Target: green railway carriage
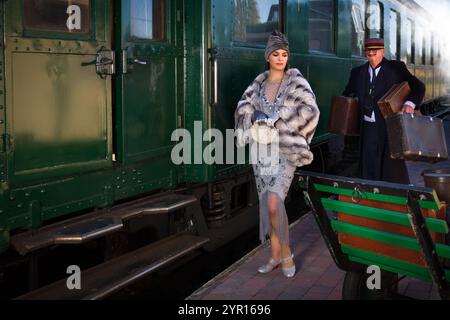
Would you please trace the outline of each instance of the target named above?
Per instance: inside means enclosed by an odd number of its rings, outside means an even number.
[[[323,115],[312,147],[324,146],[337,138],[326,131],[331,97],[342,92],[351,68],[363,62],[362,42],[366,36],[385,36],[388,57],[404,60],[410,69],[427,84],[427,100],[442,97],[445,88],[439,68],[442,43],[426,29],[427,13],[412,1],[334,0],[20,0],[1,2],[0,101],[0,253],[8,258],[1,259],[0,273],[6,269],[11,256],[20,254],[26,257],[49,246],[80,244],[132,229],[133,220],[139,220],[138,227],[154,229],[153,242],[185,232],[206,238],[209,242],[192,240],[191,248],[214,249],[257,224],[256,206],[257,200],[249,166],[226,164],[174,164],[170,157],[177,142],[171,136],[176,129],[186,129],[195,137],[201,137],[207,129],[216,128],[223,132],[234,127],[233,112],[241,94],[257,74],[264,70],[263,53],[267,36],[275,27],[285,32],[291,43],[291,66],[299,68],[310,82],[317,96]],[[192,157],[201,156],[208,141],[198,143],[193,140]],[[135,211],[117,215],[116,207],[123,211],[130,199]],[[373,21],[373,26],[368,28],[366,21]]]

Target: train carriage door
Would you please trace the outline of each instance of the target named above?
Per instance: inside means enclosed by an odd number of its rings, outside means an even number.
[[[121,24],[120,37],[123,65],[121,69],[122,75],[117,86],[121,88],[120,96],[117,97],[118,105],[117,116],[121,124],[117,129],[118,143],[117,151],[119,160],[128,163],[151,161],[154,168],[151,179],[174,177],[175,170],[170,157],[172,148],[171,135],[181,120],[178,116],[177,105],[182,104],[183,56],[181,9],[176,6],[182,1],[156,0],[121,0]]]
[[[5,35],[6,46],[5,51],[7,133],[2,141],[8,153],[8,176],[10,183],[17,185],[25,183],[43,181],[112,166],[112,82],[110,74],[114,73],[114,54],[111,50],[110,13],[110,1],[82,0],[22,0],[18,1],[4,1]]]

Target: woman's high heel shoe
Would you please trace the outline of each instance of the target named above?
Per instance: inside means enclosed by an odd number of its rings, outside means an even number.
[[[281,264],[281,260],[279,260],[277,261],[272,258],[271,258],[268,263],[264,265],[259,267],[258,270],[259,273],[264,274],[270,273],[272,271]]]
[[[284,275],[288,278],[293,278],[296,272],[296,268],[295,264],[293,260],[294,256],[292,253],[290,256],[281,260],[282,266],[282,271]],[[288,268],[283,267],[283,264],[285,264],[289,262],[291,259],[293,263],[293,266],[291,267],[286,267]]]

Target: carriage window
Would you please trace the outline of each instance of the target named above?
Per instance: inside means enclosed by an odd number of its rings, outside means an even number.
[[[415,62],[415,53],[414,28],[414,24],[409,18],[406,22],[406,45],[407,63],[412,64],[416,63]]]
[[[432,60],[433,61],[431,53],[432,53],[431,44],[432,38],[431,40],[432,35],[428,32],[426,32],[425,43],[425,55],[426,61],[425,59],[425,64],[432,64]]]
[[[437,42],[436,37],[433,35],[431,35],[431,46],[430,51],[431,49],[430,56],[430,64],[433,65],[435,64],[435,58],[436,54]]]
[[[233,31],[233,41],[255,44],[266,44],[269,36],[274,30],[280,30],[281,24],[280,0],[234,0]]]
[[[331,0],[309,0],[309,46],[310,50],[331,53],[335,53],[335,35],[334,31],[335,21],[335,1]]]
[[[384,38],[384,5],[379,2],[375,2],[377,3],[372,3],[368,6],[367,11],[367,35],[371,38]]]
[[[399,14],[395,11],[391,10],[390,15],[390,48],[391,58],[399,60],[400,58],[400,18]]]
[[[165,8],[166,0],[131,0],[130,3],[131,26],[130,31],[130,37],[145,40],[165,40],[166,36],[166,10]]]
[[[353,3],[352,6],[352,54],[356,56],[363,56],[364,54],[365,25],[364,23],[365,19],[365,4],[364,0],[352,0]]]
[[[24,0],[24,29],[28,31],[37,31],[58,32],[78,34],[89,34],[91,31],[90,0]]]

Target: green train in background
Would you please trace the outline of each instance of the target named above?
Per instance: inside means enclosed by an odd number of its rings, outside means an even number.
[[[1,29],[0,73],[0,287],[10,279],[11,270],[21,263],[28,267],[26,275],[31,289],[39,288],[39,261],[56,247],[63,250],[94,247],[101,253],[97,264],[115,275],[104,276],[95,293],[59,291],[58,297],[101,298],[132,282],[124,276],[131,270],[129,251],[139,262],[138,274],[145,275],[196,250],[214,250],[257,225],[257,197],[250,166],[227,164],[174,164],[170,156],[178,141],[172,137],[175,130],[184,128],[197,138],[212,127],[223,132],[234,127],[233,113],[240,96],[256,75],[264,70],[264,49],[267,37],[273,29],[279,29],[286,33],[290,41],[292,54],[290,65],[301,70],[315,91],[321,111],[321,121],[313,143],[313,150],[327,157],[318,157],[319,169],[325,172],[334,158],[338,159],[342,140],[327,132],[331,97],[342,92],[352,68],[364,62],[363,42],[366,37],[385,37],[388,58],[402,60],[427,86],[427,106],[438,106],[447,89],[440,66],[444,44],[431,30],[427,30],[428,13],[413,1],[335,0],[2,0],[0,8]],[[192,144],[192,156],[201,155],[209,141]],[[132,244],[136,234],[144,235],[141,247]]]

